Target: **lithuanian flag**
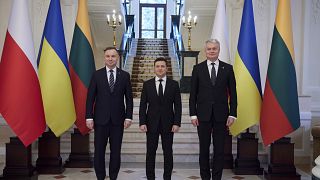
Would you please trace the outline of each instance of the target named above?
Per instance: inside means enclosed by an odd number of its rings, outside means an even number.
[[[89,132],[89,130],[86,126],[85,111],[87,92],[89,85],[91,77],[95,70],[95,67],[93,51],[93,42],[91,36],[87,5],[87,0],[78,0],[78,12],[75,26],[70,54],[70,73],[72,85],[74,101],[76,110],[77,118],[75,123],[79,130],[83,135]]]
[[[300,120],[298,98],[296,76],[294,61],[294,53],[292,33],[290,1],[288,0],[279,0],[278,3],[277,13],[273,36],[270,55],[264,94],[261,113],[261,121],[260,123],[261,133],[264,145],[268,145],[273,142],[292,132],[300,127]]]

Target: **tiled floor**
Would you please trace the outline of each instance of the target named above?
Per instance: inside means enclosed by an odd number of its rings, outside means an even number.
[[[95,177],[93,169],[66,169],[66,170],[63,174],[63,176],[58,175],[41,175],[39,176],[39,180],[55,179],[86,180],[91,180],[95,179]],[[146,180],[145,171],[144,169],[140,168],[137,169],[133,168],[125,168],[120,170],[122,171],[119,173],[118,180]],[[179,170],[174,170],[174,172],[172,176],[172,180],[202,180],[199,176],[199,170],[193,169],[177,169]],[[226,180],[239,180],[243,179],[254,180],[261,180],[261,178],[257,176],[239,176],[233,175],[230,170],[226,170],[223,175],[223,179]],[[163,171],[162,169],[156,169],[156,174],[157,180],[161,180]]]
[[[48,180],[52,179],[53,180],[57,179],[68,180],[92,180],[96,179],[94,171],[92,168],[67,168],[62,174],[54,175],[39,175],[38,180]],[[133,165],[135,164],[123,164],[123,168],[121,168],[118,178],[118,180],[146,180],[145,171],[141,164]],[[172,180],[202,180],[199,176],[199,171],[196,166],[192,165],[183,165],[173,170]],[[262,180],[263,178],[262,176],[250,175],[234,175],[231,170],[224,170],[223,176],[223,180]],[[304,165],[300,165],[302,166],[297,165],[297,172],[302,176],[301,180],[311,180],[310,169]],[[158,180],[162,179],[163,169],[158,168],[156,171],[156,176]],[[3,164],[0,163],[0,174],[2,174]]]

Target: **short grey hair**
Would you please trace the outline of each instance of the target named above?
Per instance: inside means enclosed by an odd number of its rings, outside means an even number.
[[[206,44],[211,43],[218,44],[218,45],[220,49],[220,44],[219,40],[215,39],[209,39],[205,41],[205,45],[208,45]]]

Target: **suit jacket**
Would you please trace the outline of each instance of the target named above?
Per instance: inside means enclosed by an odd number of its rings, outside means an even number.
[[[139,114],[139,125],[147,125],[148,132],[157,132],[158,127],[161,122],[163,132],[171,132],[172,125],[176,125],[181,126],[181,114],[182,110],[180,89],[178,82],[175,81],[168,78],[167,79],[165,87],[163,102],[161,104],[156,88],[155,77],[145,82],[144,82],[141,96]]]
[[[86,118],[89,119],[89,118],[94,119],[95,125],[105,125],[111,120],[113,125],[123,125],[124,119],[132,119],[133,107],[133,101],[132,90],[129,73],[117,68],[116,75],[116,79],[114,87],[114,91],[111,93],[108,81],[106,69],[105,67],[96,71],[92,76],[88,91],[86,105]],[[124,102],[124,97],[125,99],[125,105]]]
[[[219,61],[218,73],[216,81],[215,86],[213,86],[210,79],[210,75],[208,70],[207,61],[206,61],[194,66],[192,73],[191,82],[191,86],[189,104],[189,108],[190,116],[197,116],[199,121],[210,121],[211,116],[212,112],[216,121],[226,121],[228,116],[237,116],[237,103],[236,84],[232,65]]]

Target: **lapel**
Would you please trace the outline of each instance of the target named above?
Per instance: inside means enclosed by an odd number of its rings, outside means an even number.
[[[120,81],[122,77],[121,76],[122,74],[120,69],[118,67],[116,70],[116,79],[114,87],[114,91],[112,92],[116,92],[116,90],[118,87],[120,83]]]
[[[218,74],[217,75],[216,83],[217,85],[220,81],[225,71],[225,63],[219,60]]]
[[[170,78],[169,80],[168,75],[167,77],[165,87],[164,94],[164,96],[165,98],[168,93],[168,91],[170,84]]]
[[[208,68],[207,61],[206,59],[203,63],[202,61],[202,66],[200,70],[203,72],[206,79],[205,78],[205,82],[209,82],[211,84],[209,85],[213,85],[211,83],[210,74]]]
[[[157,93],[156,85],[155,78],[153,78],[151,82],[151,86],[152,92],[154,95],[154,96],[158,98],[159,97]]]
[[[108,80],[109,81],[108,79],[106,67],[104,67],[103,72],[103,79],[104,87],[108,87],[106,88],[108,93],[112,93],[111,92],[109,84]]]

